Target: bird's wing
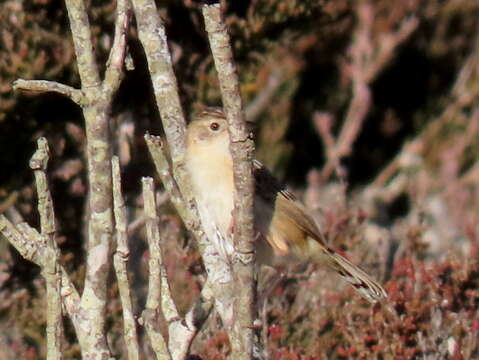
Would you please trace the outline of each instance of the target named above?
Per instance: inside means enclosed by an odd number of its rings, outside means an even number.
[[[305,236],[309,236],[315,239],[322,245],[324,245],[324,238],[314,220],[309,216],[307,211],[301,203],[297,199],[293,193],[288,190],[258,161],[254,159],[253,163],[256,188],[256,195],[266,203],[269,203],[274,209],[275,214],[272,220],[278,228],[282,228],[286,227],[290,229],[295,226],[303,232]]]
[[[262,163],[255,159],[253,161],[253,168],[256,185],[256,190],[257,194],[267,200],[271,201],[276,199],[277,194],[279,194],[286,199],[293,201],[297,201],[297,200],[294,194],[285,188],[269,171]]]
[[[293,257],[303,261],[309,261],[326,266],[337,273],[348,282],[365,298],[372,303],[382,300],[388,296],[380,284],[371,278],[365,272],[345,258],[337,253],[326,245],[322,234],[317,225],[300,202],[259,162],[254,160],[254,172],[256,184],[256,197],[262,205],[259,209],[261,213],[255,216],[263,216],[262,220],[267,222],[262,231],[265,238],[274,250],[274,254],[287,257]],[[274,263],[270,258],[265,260]],[[315,239],[314,243],[308,239]]]

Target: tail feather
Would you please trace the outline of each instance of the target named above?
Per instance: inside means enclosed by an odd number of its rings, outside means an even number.
[[[330,261],[328,261],[331,268],[336,272],[344,279],[353,286],[356,291],[364,298],[372,303],[383,300],[383,299],[387,298],[387,292],[374,280],[362,270],[342,256],[328,249],[328,257]]]

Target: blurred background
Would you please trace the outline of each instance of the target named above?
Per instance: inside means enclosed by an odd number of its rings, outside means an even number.
[[[331,246],[341,251],[384,284],[389,294],[388,306],[371,306],[330,275],[310,267],[291,268],[261,307],[264,339],[272,359],[479,359],[479,266],[478,261],[479,145],[479,1],[473,0],[252,0],[223,2],[239,73],[246,117],[257,124],[256,136],[257,156],[304,201],[321,225]],[[0,3],[0,212],[38,225],[35,188],[28,163],[40,135],[48,139],[52,155],[49,167],[63,262],[81,289],[84,270],[84,225],[87,183],[84,154],[85,138],[81,108],[60,95],[13,93],[11,85],[16,78],[53,80],[80,88],[65,6],[60,0],[5,0]],[[135,69],[127,72],[112,109],[112,140],[122,163],[123,188],[131,219],[131,267],[138,312],[144,304],[148,256],[141,225],[140,177],[155,175],[143,138],[146,131],[160,135],[162,131],[143,52],[133,25],[127,42]],[[0,237],[0,359],[45,357],[44,285],[38,268],[23,259]],[[201,1],[158,1],[166,28],[184,110],[187,117],[202,106],[222,104],[201,13]],[[197,250],[158,183],[166,259],[179,307],[185,312],[200,290],[205,276]],[[94,0],[87,2],[98,62],[104,68],[112,41],[115,1]],[[194,344],[193,352],[204,359],[224,359],[229,351],[228,339],[214,315]],[[121,312],[115,281],[112,275],[110,318],[111,345],[117,357],[122,359]],[[79,358],[79,348],[67,319],[65,358]],[[274,272],[265,268],[262,280],[268,282]]]

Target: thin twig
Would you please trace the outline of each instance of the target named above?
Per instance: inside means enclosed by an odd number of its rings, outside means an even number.
[[[193,220],[187,220],[194,216],[199,217],[196,208],[187,208],[185,203],[182,199],[179,189],[171,173],[169,164],[165,156],[165,152],[162,148],[162,142],[160,137],[148,135],[144,136],[155,164],[157,171],[170,198],[189,230],[195,234],[199,242],[199,246],[207,269],[210,275],[198,298],[190,310],[186,315],[183,322],[173,321],[169,327],[169,348],[173,359],[183,359],[187,354],[192,341],[208,317],[213,306],[214,298],[221,288],[215,280],[222,271],[224,263],[218,260],[214,245],[211,244],[200,229],[191,226]],[[155,311],[148,310],[148,305],[146,310],[143,314],[144,321],[152,317],[156,319],[157,315]],[[151,267],[150,270],[150,285],[158,287],[158,281],[151,278]],[[175,318],[175,314],[173,311],[168,317],[165,313],[165,317]],[[145,199],[145,215],[148,220],[148,213]],[[162,341],[155,336],[153,341]],[[154,274],[160,273],[156,270]]]
[[[124,329],[124,338],[128,353],[128,359],[131,360],[139,359],[140,355],[136,325],[134,316],[130,284],[127,267],[129,259],[129,254],[127,226],[127,219],[125,205],[121,190],[121,181],[119,159],[116,155],[112,160],[113,182],[113,191],[114,209],[116,233],[116,250],[113,257],[115,271],[117,278],[122,306]]]
[[[111,99],[118,89],[124,74],[124,67],[127,49],[127,34],[129,27],[131,12],[131,3],[127,0],[118,0],[117,4],[116,13],[115,31],[113,44],[111,48],[104,79],[103,86],[104,86],[107,98]]]
[[[170,196],[170,199],[174,205],[183,221],[185,222],[185,226],[189,229],[194,228],[194,223],[198,221],[193,218],[196,215],[196,219],[200,217],[194,213],[188,208],[188,204],[184,200],[176,181],[174,180],[166,154],[163,142],[160,136],[154,136],[147,133],[144,137],[153,160],[158,174],[166,190]]]
[[[262,88],[253,101],[249,103],[245,109],[245,117],[247,121],[251,122],[255,122],[260,115],[264,112],[271,103],[273,97],[282,83],[282,73],[280,67],[277,67],[270,73],[266,85]]]
[[[49,158],[49,151],[48,144],[45,138],[41,138],[37,140],[38,148],[30,160],[30,166],[34,173],[36,181],[38,200],[38,208],[40,216],[41,228],[41,232],[44,239],[41,243],[46,243],[46,248],[51,252],[50,256],[46,258],[46,266],[42,269],[42,273],[46,280],[47,296],[47,360],[62,360],[62,347],[63,325],[62,321],[61,274],[60,268],[58,263],[59,259],[59,252],[55,238],[56,229],[55,224],[55,217],[52,199],[48,184],[46,173],[47,165]]]
[[[81,106],[84,101],[84,93],[80,90],[57,82],[44,80],[31,80],[17,79],[12,86],[13,90],[18,90],[30,92],[35,92],[39,93],[48,92],[53,92],[58,93],[67,97],[77,104]]]
[[[34,229],[25,231],[25,228],[30,227],[25,223],[19,223],[15,225],[3,215],[0,214],[0,231],[14,248],[26,259],[36,264],[41,267],[45,266],[48,256],[52,252],[45,253],[44,247],[40,246],[45,240]],[[62,278],[61,283],[62,287],[61,292],[64,306],[68,313],[76,329],[86,324],[81,324],[82,319],[76,316],[80,307],[80,297],[76,289],[72,283],[65,270],[61,267]],[[29,234],[33,237],[29,238],[24,236],[24,232]]]
[[[351,59],[346,66],[350,74],[352,82],[352,98],[338,136],[332,144],[330,138],[325,138],[324,128],[318,128],[320,135],[325,141],[327,160],[321,171],[321,178],[324,183],[336,171],[340,177],[344,176],[340,165],[341,158],[351,154],[354,143],[361,132],[364,121],[370,109],[371,97],[369,86],[372,82],[391,60],[396,49],[403,42],[413,33],[419,24],[418,18],[412,17],[401,23],[398,30],[384,34],[374,34],[372,30],[374,22],[374,7],[369,1],[359,2],[357,10],[358,22],[349,51]]]
[[[163,294],[165,287],[163,283],[166,272],[163,265],[160,245],[159,220],[156,211],[156,203],[154,195],[153,182],[152,178],[142,178],[144,204],[146,223],[147,237],[150,255],[149,264],[149,283],[147,301],[142,316],[142,321],[145,327],[153,349],[158,359],[172,359],[167,342],[162,335],[159,326],[160,315],[162,311],[175,314],[174,316],[178,317],[178,313],[175,305],[172,299],[167,303],[172,306],[168,309],[162,309],[163,302],[163,298],[171,296],[168,289],[166,294]]]

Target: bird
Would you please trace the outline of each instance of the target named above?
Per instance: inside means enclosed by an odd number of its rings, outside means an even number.
[[[348,283],[364,298],[373,304],[387,298],[387,294],[383,287],[357,266],[335,251],[326,244],[324,234],[302,203],[264,166],[258,160],[253,160],[253,173],[255,185],[254,212],[255,250],[257,263],[279,268],[290,264],[311,263],[323,266],[336,273]],[[208,223],[205,233],[209,237],[214,237],[221,233],[223,241],[218,247],[228,254],[234,251],[231,238],[233,220],[232,215],[234,204],[233,160],[229,149],[230,139],[227,120],[222,108],[214,107],[205,107],[188,124],[186,132],[185,166],[189,176],[203,226]]]

